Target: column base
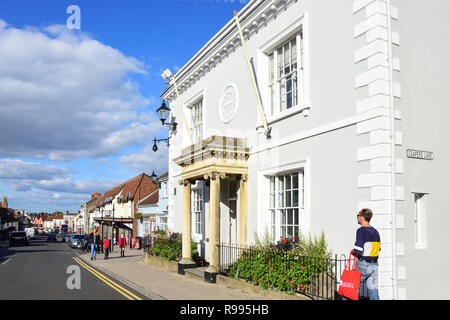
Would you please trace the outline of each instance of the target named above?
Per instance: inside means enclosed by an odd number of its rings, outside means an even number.
[[[216,283],[216,277],[219,272],[207,272],[208,268],[204,273],[204,281],[210,283]]]
[[[191,268],[195,268],[196,266],[195,262],[191,259],[182,259],[178,264],[178,274],[183,275],[185,275],[185,271],[183,270]]]

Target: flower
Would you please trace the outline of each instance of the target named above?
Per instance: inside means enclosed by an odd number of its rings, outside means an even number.
[[[286,243],[288,241],[285,239],[283,239],[283,243]]]
[[[302,268],[300,269],[305,270],[305,267],[303,266],[300,267]]]

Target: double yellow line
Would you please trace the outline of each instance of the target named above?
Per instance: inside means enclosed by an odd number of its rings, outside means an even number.
[[[77,263],[90,272],[95,276],[101,280],[116,291],[118,292],[125,297],[130,300],[142,300],[142,299],[121,286],[94,269],[77,257],[73,257],[73,258]]]

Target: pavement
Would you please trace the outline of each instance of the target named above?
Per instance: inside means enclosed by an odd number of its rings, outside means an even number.
[[[90,260],[90,253],[78,250],[74,250],[81,259],[94,267],[103,273],[124,283],[131,288],[152,300],[269,300],[266,296],[253,293],[248,293],[238,289],[234,289],[226,287],[220,284],[213,284],[205,282],[203,279],[187,277],[174,272],[152,266],[147,264],[142,261],[143,250],[130,249],[126,250],[124,259],[120,257],[120,250],[116,247],[113,252],[110,252],[109,259],[105,260],[103,254],[98,254],[95,260]]]

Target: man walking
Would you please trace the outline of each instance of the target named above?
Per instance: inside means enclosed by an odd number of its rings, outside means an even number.
[[[378,231],[373,227],[370,224],[373,214],[370,209],[362,209],[357,216],[358,224],[362,226],[357,230],[355,246],[351,253],[358,258],[357,268],[359,272],[361,272],[360,296],[369,297],[370,300],[379,300],[378,289],[378,256],[380,249],[380,237]]]

